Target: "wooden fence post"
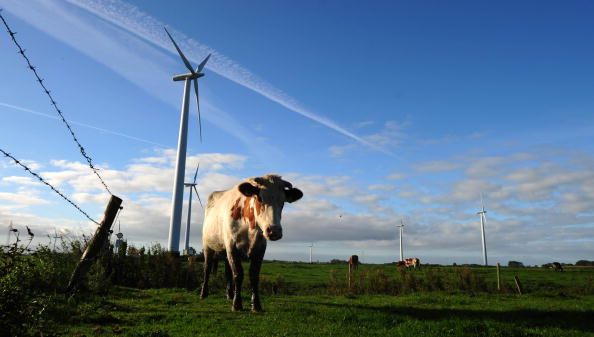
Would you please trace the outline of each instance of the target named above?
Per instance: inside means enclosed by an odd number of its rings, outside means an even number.
[[[499,261],[496,265],[497,279],[497,290],[500,291],[501,289],[501,285],[500,268],[500,264]]]
[[[96,257],[101,251],[109,237],[111,227],[120,208],[122,201],[119,197],[112,195],[104,213],[103,219],[102,220],[94,235],[89,242],[84,252],[71,277],[67,287],[67,291],[71,296],[75,293],[84,277],[87,273]]]
[[[520,281],[518,277],[519,276],[514,276],[515,283],[518,294],[521,295],[523,294],[523,289]]]
[[[352,268],[350,262],[348,265],[348,287],[350,292],[352,288],[351,289],[352,282],[351,284],[352,274]]]

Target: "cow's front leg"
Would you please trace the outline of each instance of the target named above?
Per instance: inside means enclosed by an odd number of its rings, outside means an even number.
[[[241,263],[240,254],[236,247],[231,247],[233,248],[227,250],[227,257],[233,276],[234,290],[233,303],[232,307],[233,311],[239,311],[243,309],[242,303],[241,292],[241,288],[244,276],[243,272],[243,268]]]
[[[214,255],[214,251],[211,249],[205,248],[204,251],[204,265],[203,282],[200,297],[201,299],[205,299],[208,295],[208,284],[209,278],[212,268]]]
[[[233,300],[234,295],[233,276],[233,275],[228,259],[225,259],[225,275],[226,285],[227,299],[229,300]]]
[[[252,296],[251,301],[252,311],[257,312],[261,312],[262,310],[259,293],[259,284],[260,276],[259,278],[263,257],[263,252],[253,252],[251,259],[249,272],[250,280],[252,291]]]

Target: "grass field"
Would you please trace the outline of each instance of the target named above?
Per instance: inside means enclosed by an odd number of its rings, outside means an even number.
[[[281,263],[268,261],[263,268],[264,288],[275,282],[281,285],[280,294],[274,295],[263,288],[264,313],[231,312],[229,302],[224,298],[222,289],[216,288],[207,300],[199,300],[197,291],[184,289],[149,289],[145,290],[117,287],[101,300],[81,301],[75,311],[68,312],[59,328],[65,335],[83,336],[108,335],[135,336],[389,336],[594,336],[594,295],[592,291],[593,269],[571,269],[561,273],[536,268],[514,269],[502,268],[503,283],[510,284],[514,275],[519,275],[527,294],[519,296],[510,291],[503,293],[487,291],[406,291],[396,295],[373,295],[373,290],[362,286],[357,293],[341,288],[344,277],[336,284],[337,275],[346,276],[346,265]],[[401,276],[392,265],[363,265],[357,273],[371,279],[380,274],[396,281]],[[448,274],[457,275],[454,267],[431,267],[409,273],[422,280],[428,273],[433,275]],[[480,276],[491,290],[496,281],[494,268],[472,268],[472,272]],[[245,304],[249,304],[249,292],[245,289],[243,295]],[[328,295],[333,286],[338,295]]]

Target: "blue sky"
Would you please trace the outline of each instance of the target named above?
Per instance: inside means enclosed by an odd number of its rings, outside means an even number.
[[[318,259],[345,258],[354,252],[373,262],[393,261],[397,255],[396,224],[406,219],[406,255],[440,263],[481,262],[480,234],[477,215],[482,191],[488,212],[487,237],[491,261],[521,260],[532,264],[559,260],[571,262],[593,256],[594,156],[591,145],[594,126],[592,91],[594,81],[592,4],[585,2],[378,2],[370,3],[340,1],[285,3],[275,1],[139,2],[111,1],[18,2],[2,0],[0,7],[76,131],[116,194],[125,197],[122,230],[133,244],[166,243],[174,147],[176,143],[182,87],[170,77],[185,70],[161,27],[167,26],[194,64],[213,53],[200,84],[204,142],[199,142],[194,109],[191,116],[188,171],[201,161],[200,190],[204,197],[213,190],[228,188],[246,177],[277,171],[305,191],[305,199],[285,209],[285,239],[270,246],[267,258],[307,259],[309,242],[315,242]],[[0,85],[0,147],[29,162],[91,213],[99,216],[107,200],[62,125],[48,116],[56,116],[5,33],[0,36],[0,65],[4,79]],[[28,224],[42,232],[53,232],[54,226],[70,236],[93,228],[74,210],[5,160],[0,162],[0,223]],[[195,204],[192,243],[200,249],[201,210]]]

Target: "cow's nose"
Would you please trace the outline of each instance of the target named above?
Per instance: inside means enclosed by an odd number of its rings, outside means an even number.
[[[269,226],[266,231],[268,238],[273,241],[278,240],[282,238],[282,228],[278,226]]]

